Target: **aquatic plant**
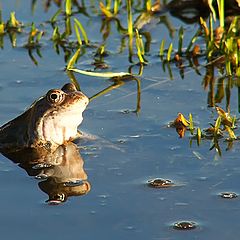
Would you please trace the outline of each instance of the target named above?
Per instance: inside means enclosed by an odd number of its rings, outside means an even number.
[[[16,19],[14,11],[11,14],[9,20],[5,21],[0,17],[0,46],[3,47],[3,40],[7,32],[14,48],[17,44],[17,38],[23,36],[27,31],[28,37],[24,44],[30,57],[35,65],[38,62],[34,56],[34,51],[41,58],[41,48],[43,39],[46,41],[51,40],[56,53],[60,55],[62,50],[67,65],[66,69],[83,73],[94,74],[84,69],[78,69],[75,64],[80,57],[87,53],[93,58],[95,68],[101,69],[100,76],[109,77],[104,68],[112,67],[106,63],[106,58],[112,53],[108,51],[108,41],[111,41],[111,32],[115,26],[119,41],[119,54],[123,53],[126,48],[128,51],[128,56],[129,66],[127,70],[123,70],[123,74],[132,75],[132,69],[138,69],[138,74],[133,75],[142,75],[144,70],[151,61],[151,57],[156,53],[151,49],[152,45],[151,33],[143,28],[156,19],[169,30],[169,34],[172,39],[176,30],[162,10],[162,5],[157,0],[154,4],[151,0],[145,0],[142,5],[137,1],[127,0],[125,6],[123,1],[117,0],[97,1],[90,1],[86,6],[85,1],[67,0],[63,1],[48,1],[43,4],[46,11],[54,4],[58,9],[49,20],[40,27],[47,28],[42,30],[35,23],[22,25],[21,21]],[[184,79],[184,72],[187,67],[193,68],[196,74],[200,74],[199,66],[207,71],[203,79],[203,86],[206,90],[209,86],[209,92],[208,105],[213,106],[221,101],[225,95],[229,104],[229,95],[233,84],[238,85],[234,78],[240,76],[240,61],[239,18],[236,16],[229,26],[224,23],[224,0],[217,1],[217,9],[213,7],[212,0],[208,2],[211,13],[209,18],[199,18],[199,27],[196,31],[192,33],[190,40],[186,40],[186,30],[183,26],[178,27],[177,44],[173,40],[167,41],[165,36],[159,39],[155,40],[155,44],[159,44],[159,48],[158,53],[160,57],[159,63],[162,67],[163,71],[166,71],[170,79],[174,79],[172,67],[178,66],[180,76]],[[102,34],[102,42],[93,42],[88,36],[86,22],[82,21],[82,16],[89,18],[93,16],[98,18],[102,23],[99,33]],[[214,78],[213,73],[217,66],[222,74]],[[213,92],[214,80],[216,78],[218,82],[216,86],[216,93]],[[35,11],[36,1],[32,1],[32,10]],[[217,14],[219,17],[219,25],[215,29],[212,27],[217,25]],[[50,35],[52,39],[45,39]],[[109,74],[118,75],[118,73],[110,73]],[[232,76],[232,79],[225,77]],[[165,6],[168,1],[164,1]],[[75,52],[77,57],[73,57]]]
[[[191,145],[194,139],[196,139],[197,143],[197,145],[200,145],[202,139],[210,139],[213,143],[214,147],[212,149],[215,147],[218,152],[221,153],[218,143],[218,139],[223,138],[227,141],[230,142],[239,139],[240,137],[235,134],[235,130],[237,129],[235,124],[236,122],[236,117],[231,115],[223,110],[222,108],[218,107],[216,107],[217,117],[213,124],[211,123],[209,128],[202,129],[199,127],[195,128],[193,118],[191,112],[189,115],[189,119],[186,118],[182,113],[178,113],[178,114],[177,118],[168,126],[175,128],[180,138],[184,137],[186,131],[190,131],[191,137],[190,136],[190,141]]]
[[[83,44],[82,41],[80,34],[80,31],[83,36],[84,42],[87,46],[89,43],[89,41],[85,30],[82,25],[78,19],[74,18],[74,26],[77,38],[79,45],[82,45]]]

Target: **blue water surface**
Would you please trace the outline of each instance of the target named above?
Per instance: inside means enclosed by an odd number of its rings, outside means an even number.
[[[0,230],[2,239],[56,239],[63,240],[75,238],[87,240],[98,239],[136,239],[140,240],[151,239],[238,239],[240,233],[239,224],[240,204],[239,199],[224,199],[218,196],[222,192],[240,192],[239,181],[240,172],[239,161],[240,144],[236,141],[230,150],[226,152],[227,144],[223,139],[219,142],[222,152],[222,156],[214,149],[210,151],[212,141],[203,139],[199,147],[194,139],[190,146],[190,133],[183,139],[179,138],[174,128],[169,128],[168,123],[176,118],[179,111],[187,116],[192,112],[195,122],[202,128],[207,127],[209,122],[214,122],[215,111],[207,105],[208,91],[202,88],[203,77],[206,71],[204,67],[199,67],[201,75],[196,74],[195,70],[188,67],[183,80],[180,76],[178,68],[172,63],[173,80],[169,76],[168,70],[163,71],[161,59],[157,57],[159,42],[164,33],[169,37],[165,26],[161,23],[150,30],[153,34],[152,53],[148,66],[144,67],[143,75],[139,78],[141,82],[141,111],[137,114],[131,111],[136,109],[137,99],[137,81],[128,81],[121,87],[91,101],[84,114],[84,120],[80,129],[96,136],[98,139],[78,143],[91,189],[86,195],[70,198],[63,204],[51,206],[45,202],[49,197],[38,186],[39,181],[5,157],[0,154],[0,189],[1,193],[0,204]],[[37,67],[31,60],[27,51],[23,46],[27,38],[27,31],[17,37],[17,46],[13,49],[8,36],[4,36],[4,46],[0,54],[0,125],[22,113],[32,102],[51,88],[58,88],[70,81],[65,71],[64,53],[57,54],[50,39],[52,30],[46,22],[59,9],[53,4],[46,13],[43,7],[44,1],[39,1],[33,14],[31,10],[31,1],[0,1],[3,20],[8,19],[11,11],[15,11],[17,19],[27,25],[34,21],[36,26],[46,30],[41,49],[42,58],[33,52],[38,62]],[[129,65],[126,48],[122,54],[118,54],[120,38],[116,30],[113,30],[107,48],[111,53],[105,60],[110,67],[109,71],[127,71]],[[83,92],[90,97],[113,83],[110,80],[75,74]],[[101,45],[102,37],[99,31],[101,16],[89,18],[83,15],[77,15],[87,30],[90,39],[97,45]],[[147,181],[155,178],[171,179],[176,186],[164,189],[148,188]],[[179,231],[172,228],[173,223],[182,220],[195,221],[198,225],[196,229],[189,231]],[[82,56],[78,63],[78,67],[85,70],[92,69],[93,52],[90,48],[89,53]],[[237,117],[237,89],[231,88],[231,110]],[[178,19],[170,18],[176,29],[181,23]],[[220,106],[225,107],[226,103],[224,99]],[[190,36],[195,27],[190,26]],[[138,72],[138,65],[134,70]]]

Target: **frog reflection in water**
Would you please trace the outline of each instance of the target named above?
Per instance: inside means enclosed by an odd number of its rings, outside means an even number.
[[[87,194],[90,190],[91,186],[87,179],[87,175],[83,167],[84,166],[84,162],[81,156],[77,145],[71,142],[65,144],[60,146],[52,153],[47,153],[43,154],[35,149],[26,149],[22,151],[14,152],[9,153],[4,155],[14,162],[18,164],[22,168],[26,170],[29,176],[34,176],[41,181],[38,184],[39,188],[44,192],[48,194],[49,198],[47,201],[50,204],[58,204],[66,201],[68,197],[75,196],[79,196]]]
[[[78,148],[72,141],[80,136],[77,129],[78,125],[83,121],[82,114],[88,104],[89,100],[82,92],[78,91],[72,83],[64,85],[62,89],[56,89],[48,91],[48,93],[32,104],[28,110],[21,115],[11,121],[0,127],[0,152],[26,170],[30,176],[35,176],[39,179],[43,179],[39,184],[40,189],[49,195],[48,203],[58,203],[66,201],[68,196],[79,195],[86,194],[90,189],[90,185],[87,180],[87,176],[83,168],[83,160],[80,155]]]
[[[33,103],[28,110],[21,115],[11,121],[0,127],[0,151],[3,152],[15,151],[27,148],[32,148],[42,150],[46,150],[49,152],[55,151],[57,147],[79,137],[79,134],[77,128],[83,120],[82,113],[85,109],[89,101],[89,100],[82,92],[78,91],[74,85],[70,83],[64,85],[62,89],[55,89],[48,91],[46,95],[42,97]]]

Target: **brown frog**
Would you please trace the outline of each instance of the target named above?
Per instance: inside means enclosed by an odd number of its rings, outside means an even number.
[[[25,148],[42,149],[51,152],[55,151],[57,147],[75,139],[80,136],[79,135],[77,128],[83,120],[82,114],[90,100],[82,92],[77,90],[74,84],[68,83],[63,86],[62,89],[53,89],[48,91],[45,96],[41,97],[30,106],[24,113],[0,127],[0,152],[6,152],[17,151]]]

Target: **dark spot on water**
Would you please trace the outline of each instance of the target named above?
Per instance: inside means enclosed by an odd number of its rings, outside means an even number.
[[[177,222],[173,224],[173,228],[177,230],[191,230],[196,228],[197,226],[198,225],[194,222],[188,221],[180,221],[182,222]]]
[[[220,195],[222,198],[231,199],[239,197],[238,196],[236,193],[232,192],[222,192],[224,193],[220,193]]]
[[[106,63],[102,62],[93,62],[95,63],[91,64],[95,66],[95,69],[108,69],[109,67]]]
[[[166,179],[156,178],[157,179],[148,180],[147,184],[148,184],[149,187],[158,188],[166,188],[174,186],[174,183],[170,180]]]

